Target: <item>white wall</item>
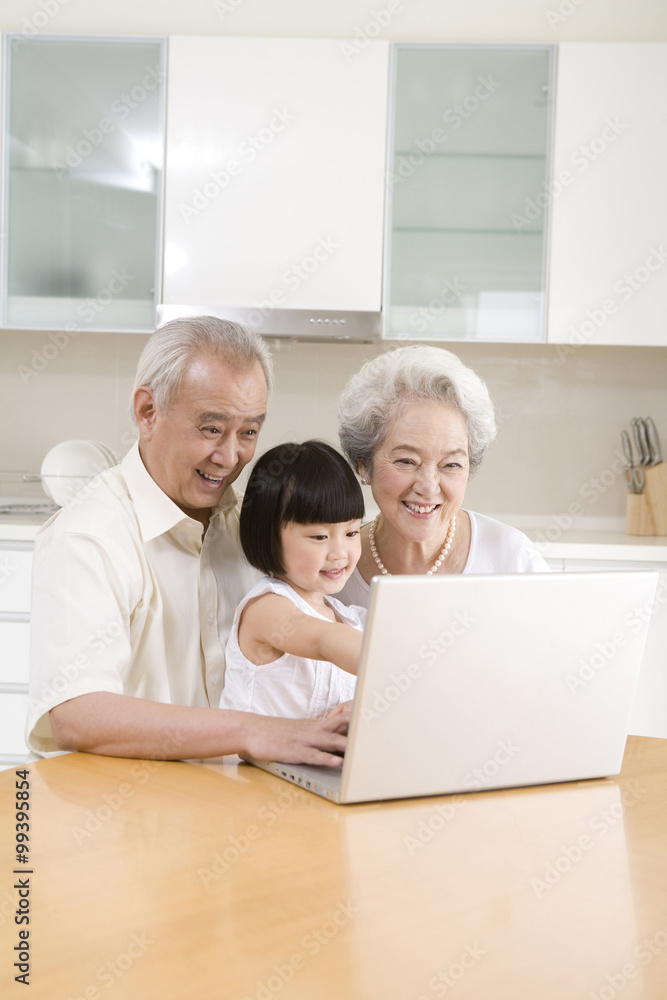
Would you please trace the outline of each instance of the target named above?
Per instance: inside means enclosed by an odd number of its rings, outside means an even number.
[[[389,10],[389,0],[337,0],[336,4],[317,0],[113,0],[3,0],[0,11],[0,31],[30,31],[33,25],[44,31],[61,33],[208,34],[349,38],[371,18],[373,12]],[[381,36],[395,40],[483,41],[536,42],[568,40],[595,41],[658,41],[665,38],[667,14],[660,0],[480,0],[393,0],[391,10],[395,11]],[[43,27],[44,15],[48,17],[47,27]]]
[[[490,513],[552,515],[564,512],[575,502],[590,516],[621,516],[625,509],[625,486],[620,479],[607,486],[620,431],[632,416],[652,414],[667,443],[667,348],[581,348],[561,360],[557,347],[464,345],[452,348],[486,379],[499,412],[500,432],[469,492],[469,505]],[[133,436],[125,414],[134,368],[146,337],[130,335],[78,334],[39,373],[26,379],[21,366],[30,366],[49,339],[45,333],[0,331],[0,469],[38,470],[45,452],[60,440],[76,437],[100,439],[122,452]],[[58,33],[289,35],[351,38],[387,1],[344,0],[332,5],[310,0],[159,0],[116,0],[115,4],[77,0],[4,0],[0,10],[0,30],[30,32],[33,28]],[[542,42],[569,40],[667,41],[667,5],[650,0],[487,0],[401,0],[401,9],[381,32],[384,38],[412,40]],[[321,436],[335,441],[336,399],[346,379],[366,359],[385,347],[299,344],[277,354],[277,388],[260,448],[288,439]]]

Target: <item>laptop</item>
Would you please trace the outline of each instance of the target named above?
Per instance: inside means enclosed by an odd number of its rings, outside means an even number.
[[[246,761],[332,801],[346,804],[565,782],[618,774],[621,768],[632,701],[639,674],[658,578],[657,571],[375,577],[373,581],[343,768],[265,762],[243,755]]]

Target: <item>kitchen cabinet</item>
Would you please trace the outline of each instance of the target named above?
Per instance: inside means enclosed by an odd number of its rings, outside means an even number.
[[[5,121],[1,139],[3,168],[2,325],[20,329],[152,331],[158,302],[161,321],[184,311],[220,311],[265,332],[348,337],[401,339],[547,342],[561,345],[564,357],[581,345],[666,345],[667,249],[661,241],[667,225],[663,140],[667,125],[667,43],[562,43],[555,46],[414,44],[373,40],[353,54],[348,43],[329,39],[173,37],[169,40],[168,109],[165,39],[8,34],[4,48]]]
[[[9,35],[5,46],[4,215],[7,236],[3,270],[2,324],[16,329],[153,331],[159,291],[164,144],[165,41],[157,39]]]
[[[23,761],[28,752],[24,739],[24,735],[28,698],[28,653],[32,541],[0,541],[0,647],[2,651],[2,662],[0,666],[0,768]]]
[[[548,342],[561,345],[564,359],[582,344],[619,345],[667,345],[665,306],[667,299],[667,191],[665,187],[667,118],[667,43],[562,43],[559,47],[553,178],[546,202],[551,212],[551,229]]]
[[[348,311],[376,315],[378,325],[381,305],[382,249],[389,43],[372,41],[353,59],[339,40],[202,37],[171,37],[169,44],[169,71],[162,319],[179,313],[178,305],[190,304],[232,315],[228,307],[246,308],[246,322],[265,333],[265,323],[286,310]]]
[[[526,204],[541,198],[548,187],[554,52],[553,46],[443,45],[397,44],[393,49],[390,153],[389,157],[384,334],[388,338],[428,340],[545,341],[545,302],[548,213],[542,212],[527,225],[522,222]]]

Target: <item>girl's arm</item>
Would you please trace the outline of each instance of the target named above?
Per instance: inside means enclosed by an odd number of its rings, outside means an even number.
[[[297,609],[289,599],[276,594],[265,594],[251,601],[244,610],[239,627],[239,644],[244,654],[252,661],[271,662],[284,653],[332,662],[347,672],[356,674],[363,636],[360,630],[342,623],[324,621],[306,614]]]

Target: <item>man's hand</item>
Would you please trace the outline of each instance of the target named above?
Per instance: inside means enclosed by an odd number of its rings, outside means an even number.
[[[213,708],[169,705],[133,697],[103,692],[97,692],[78,696],[53,708],[50,713],[53,735],[59,749],[135,758],[164,759],[197,759],[244,752],[256,758],[294,763],[304,763],[340,766],[345,748],[351,702],[339,707],[335,715],[325,719],[303,720],[276,718],[238,711]]]
[[[342,765],[349,719],[349,708],[339,706],[342,710],[324,719],[310,720],[297,720],[248,715],[245,727],[243,752],[257,759],[278,761],[286,763],[303,763],[336,767]]]

